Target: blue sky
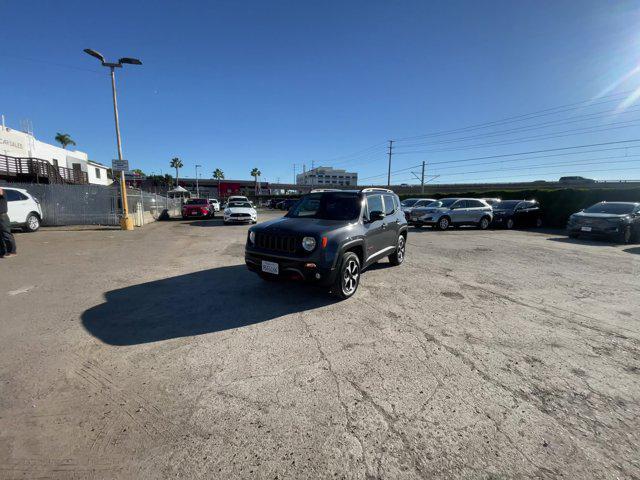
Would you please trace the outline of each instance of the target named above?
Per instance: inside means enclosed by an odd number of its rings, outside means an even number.
[[[251,167],[259,167],[267,181],[292,180],[293,164],[333,165],[356,170],[371,182],[384,182],[387,167],[384,141],[453,129],[598,97],[640,62],[640,2],[564,1],[254,1],[181,2],[169,1],[0,1],[0,14],[6,19],[0,32],[0,112],[5,114],[9,126],[19,127],[21,119],[31,119],[38,139],[52,141],[56,131],[69,133],[92,158],[108,165],[116,153],[108,71],[81,51],[90,46],[111,58],[133,56],[142,59],[144,66],[128,66],[117,73],[124,156],[147,173],[167,171],[170,158],[178,155],[186,166],[181,176],[194,176],[194,164],[201,164],[206,178],[218,166],[230,178],[248,178]],[[561,172],[601,178],[640,178],[640,162],[615,163],[621,151],[544,159],[559,164],[557,168],[522,169],[543,161],[526,160],[470,167],[438,166],[439,162],[568,146],[640,138],[640,114],[633,115],[633,102],[626,110],[600,117],[588,124],[563,125],[561,117],[539,118],[535,121],[561,120],[546,130],[493,137],[512,144],[473,146],[486,141],[453,142],[445,145],[464,149],[434,152],[434,146],[410,147],[418,141],[399,141],[393,163],[394,181],[410,183],[411,167],[426,159],[428,173],[442,175],[434,181],[442,183],[558,177]],[[626,94],[605,105],[586,105],[564,116],[616,110]],[[589,125],[596,131],[553,138],[519,139],[544,133],[554,133]],[[640,75],[633,75],[606,93],[627,92],[640,87]],[[561,166],[572,159],[595,160],[609,156],[614,160],[581,166]],[[515,122],[471,134],[493,133],[528,124]],[[623,150],[625,155],[640,154],[640,148]],[[605,130],[605,126],[624,121],[629,123]],[[454,140],[467,134],[444,137]]]

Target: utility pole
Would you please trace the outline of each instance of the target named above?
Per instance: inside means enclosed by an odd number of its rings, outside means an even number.
[[[421,194],[424,194],[424,187],[425,169],[425,161],[423,161],[422,164],[421,183]]]
[[[387,186],[390,187],[391,185],[391,168],[392,152],[394,140],[389,140],[388,153],[388,173]]]

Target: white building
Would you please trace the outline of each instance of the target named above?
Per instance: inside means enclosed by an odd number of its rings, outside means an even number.
[[[318,167],[302,173],[296,176],[296,184],[301,185],[326,186],[357,186],[357,173],[347,171],[340,169],[335,169],[331,167]]]
[[[67,169],[72,172],[82,171],[90,184],[108,185],[113,182],[107,176],[108,167],[88,159],[87,153],[76,150],[69,150],[39,141],[32,135],[0,125],[0,156],[19,158],[31,158],[45,161],[58,168],[61,173],[68,173]],[[0,175],[3,175],[3,160],[0,160]]]

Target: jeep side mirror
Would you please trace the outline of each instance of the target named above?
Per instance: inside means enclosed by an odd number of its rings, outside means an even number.
[[[384,219],[385,218],[385,214],[381,211],[373,211],[369,213],[369,221],[372,222]]]

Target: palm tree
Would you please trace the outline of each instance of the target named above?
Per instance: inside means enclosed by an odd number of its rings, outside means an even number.
[[[179,186],[179,181],[178,183],[179,177],[179,169],[183,167],[183,163],[181,161],[178,157],[174,157],[170,162],[170,166],[171,168],[175,168],[176,172],[176,186]]]
[[[261,174],[260,170],[257,168],[253,168],[250,174],[250,175],[254,177],[255,181],[255,190],[256,196],[258,193],[258,178]]]
[[[58,132],[55,137],[55,141],[61,144],[62,148],[66,149],[67,145],[71,145],[75,146],[76,144],[71,138],[69,134],[63,133]]]
[[[224,172],[219,168],[216,168],[213,173],[212,176],[213,179],[217,179],[218,181],[218,195],[222,200],[221,187],[221,180],[225,178]]]

